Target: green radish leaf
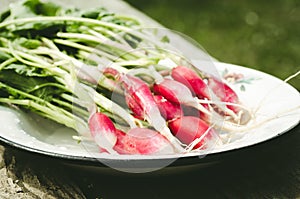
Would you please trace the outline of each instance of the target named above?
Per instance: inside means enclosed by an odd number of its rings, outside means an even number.
[[[58,84],[58,83],[53,76],[50,76],[42,69],[21,64],[17,64],[13,63],[5,67],[0,73],[0,81],[25,92],[30,92],[37,89],[39,87],[43,88],[45,84],[53,85]]]
[[[31,49],[35,49],[42,45],[42,42],[38,40],[34,39],[28,39],[24,37],[20,37],[22,38],[15,39],[14,42],[15,45],[20,45],[25,48]]]
[[[15,19],[31,17],[35,17],[36,16],[36,12],[35,14],[32,7],[32,4],[36,3],[36,0],[32,0],[34,1],[21,1],[14,3],[10,4],[10,18]]]
[[[82,12],[81,16],[87,18],[95,19],[99,19],[99,20],[105,17],[114,16],[114,14],[110,12],[109,12],[104,8],[98,8],[94,9],[85,11]]]
[[[33,67],[28,66],[23,64],[14,64],[14,63],[5,67],[6,70],[12,70],[18,74],[21,75],[23,75],[31,77],[45,77],[49,76],[45,71],[39,68]]]
[[[20,73],[21,69],[19,71],[17,70],[2,70],[0,74],[0,82],[1,82],[11,87],[24,92],[29,93],[39,98],[47,101],[51,101],[53,97],[56,97],[65,92],[66,92],[61,86],[54,78],[50,76],[46,77],[28,76],[25,75],[29,73],[30,72],[24,73]],[[14,92],[9,94],[14,95]]]
[[[26,1],[21,1],[11,4],[10,9],[10,13],[12,18],[15,19],[20,18],[33,17],[38,15],[49,16],[55,16],[57,12],[61,9],[61,7],[53,3],[49,2],[42,2],[38,0],[24,0]]]
[[[38,0],[27,0],[23,1],[19,1],[11,4],[9,12],[10,14],[8,18],[6,13],[6,19],[10,18],[11,19],[19,19],[32,17],[43,16],[56,16],[62,8],[50,2],[43,3]],[[16,36],[23,36],[27,37],[32,38],[36,37],[37,35],[42,36],[49,36],[53,35],[58,31],[62,30],[64,26],[64,22],[44,22],[38,21],[36,22],[27,23],[23,24],[19,24],[18,26],[13,26],[7,27],[9,32],[12,32]],[[6,33],[10,35],[12,33]],[[3,16],[4,12],[1,16]],[[1,34],[3,34],[3,30],[2,32]]]

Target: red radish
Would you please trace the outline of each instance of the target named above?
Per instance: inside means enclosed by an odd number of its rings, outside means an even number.
[[[157,94],[161,95],[171,102],[178,104],[183,103],[184,103],[187,101],[193,101],[192,97],[193,98],[192,94],[189,89],[182,84],[174,80],[170,79],[165,79],[161,82],[157,83],[153,85],[153,90],[155,94]],[[185,98],[189,97],[188,98],[188,99]]]
[[[126,103],[129,108],[133,113],[134,116],[139,119],[144,119],[145,117],[143,109],[141,107],[135,100],[131,95],[127,94],[126,93],[128,92],[125,92],[125,99]]]
[[[183,116],[183,113],[180,106],[178,104],[174,104],[170,102],[162,96],[160,95],[153,95],[154,99],[159,109],[161,114],[167,121],[175,119],[179,117]]]
[[[115,152],[113,148],[117,141],[116,130],[116,129],[113,123],[110,119],[109,117],[102,113],[97,112],[93,114],[89,120],[89,128],[92,136],[97,145],[103,149],[104,149],[110,153],[114,154]]]
[[[184,116],[182,117],[177,119],[169,123],[169,127],[174,135],[181,141],[186,144],[188,145],[192,143],[195,139],[200,138],[203,136],[203,139],[197,143],[194,147],[194,149],[205,147],[206,143],[210,140],[215,133],[215,131],[211,128],[210,128],[208,124],[199,118],[191,116]]]
[[[158,83],[154,84],[153,89],[153,91],[157,94],[161,95],[171,102],[178,104],[182,104],[187,106],[191,106],[209,115],[210,114],[208,110],[203,107],[198,101],[198,99],[194,98],[190,90],[186,86],[181,83],[171,79],[164,79],[163,81]]]
[[[126,95],[131,95],[131,97],[143,110],[147,116],[151,110],[156,109],[159,113],[159,111],[155,102],[152,95],[151,91],[146,83],[140,79],[136,77],[127,75],[123,75],[121,78],[122,83],[126,91]]]
[[[226,102],[235,104],[239,104],[239,100],[237,95],[233,89],[231,88],[225,83],[215,77],[210,77],[208,80],[208,84],[209,86],[217,97],[219,97],[222,102]],[[240,111],[240,107],[232,105],[226,105],[228,109],[232,110],[234,113],[238,113]]]
[[[92,136],[99,147],[101,152],[107,152],[113,154],[119,153],[120,154],[141,154],[145,155],[157,153],[167,153],[171,154],[175,152],[170,142],[163,136],[154,130],[142,128],[134,128],[125,133],[118,129],[116,129],[113,123],[108,116],[102,113],[97,112],[91,116],[89,122],[89,126]]]
[[[181,143],[177,140],[176,140],[168,128],[165,120],[161,115],[158,107],[153,97],[152,93],[150,89],[146,83],[140,79],[136,77],[127,75],[123,75],[119,78],[122,83],[125,90],[142,109],[144,113],[145,118],[154,128],[168,139],[180,153],[184,150],[181,146]]]
[[[136,106],[141,108],[144,116],[148,121],[150,124],[154,125],[158,125],[154,122],[153,121],[159,122],[159,125],[166,122],[165,121],[163,117],[162,117],[153,97],[152,93],[150,89],[146,83],[140,79],[136,77],[127,75],[122,75],[120,79],[125,89],[125,95],[130,95],[129,99],[133,101],[134,101]],[[139,112],[135,113],[136,115],[140,115],[140,109]],[[136,109],[132,109],[133,113]],[[156,129],[159,131],[162,129]]]
[[[234,120],[240,120],[236,114],[240,109],[238,106],[238,98],[236,94],[229,86],[213,77],[209,79],[208,85],[204,82],[196,72],[189,68],[182,66],[178,66],[173,69],[171,75],[175,80],[180,82],[188,87],[192,92],[196,94],[199,99],[204,98],[211,99],[215,97],[209,95],[209,90],[208,86],[209,85],[210,89],[214,92],[210,95],[214,95],[220,98],[221,102],[227,103],[226,108],[221,105],[217,102],[211,102],[216,109],[219,114],[224,114],[232,116]]]
[[[171,154],[175,152],[170,142],[163,136],[159,133],[153,130],[144,128],[134,128],[130,130],[125,134],[124,132],[117,130],[118,139],[116,145],[114,146],[114,150],[115,150],[120,154],[139,154],[143,155],[158,154]]]
[[[171,74],[172,78],[177,81],[183,84],[189,88],[197,97],[201,99],[205,98],[210,99],[209,92],[207,85],[200,77],[196,72],[189,68],[182,66],[178,66],[174,68],[173,67]]]

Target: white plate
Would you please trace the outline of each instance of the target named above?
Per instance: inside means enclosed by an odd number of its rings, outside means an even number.
[[[98,161],[108,166],[112,161],[120,163],[125,168],[129,160],[147,161],[147,164],[152,161],[168,161],[159,163],[166,166],[178,158],[196,157],[206,155],[199,153],[190,153],[182,155],[175,154],[171,155],[155,155],[150,156],[134,155],[127,155],[117,156],[98,153],[97,148],[93,144],[89,145],[78,142],[71,137],[78,134],[76,132],[65,127],[35,115],[22,112],[2,106],[0,108],[0,123],[2,124],[0,134],[1,140],[9,144],[22,149],[40,154],[68,159],[86,161],[86,163]],[[278,136],[288,131],[299,123],[300,119],[300,96],[298,91],[288,84],[270,75],[251,69],[235,65],[217,62],[215,65],[221,74],[225,69],[230,73],[239,73],[243,74],[245,80],[252,79],[251,84],[241,83],[231,85],[237,92],[244,104],[248,107],[253,110],[260,106],[256,115],[256,122],[260,122],[270,118],[275,118],[240,135],[244,135],[232,143],[214,148],[206,153],[210,154],[214,154],[243,148],[257,144]],[[240,89],[243,84],[244,91]]]
[[[33,114],[24,113],[4,106],[0,106],[0,121],[1,125],[0,136],[1,140],[13,146],[39,154],[71,160],[79,160],[85,164],[102,162],[96,166],[105,166],[128,168],[139,168],[148,167],[157,168],[169,165],[178,158],[185,159],[189,157],[202,157],[207,153],[211,155],[233,150],[240,149],[257,144],[278,136],[288,131],[299,123],[300,117],[300,99],[299,92],[288,84],[270,75],[254,70],[234,65],[216,62],[214,64],[220,73],[223,73],[225,69],[232,73],[240,73],[244,75],[246,80],[254,78],[249,84],[237,84],[232,85],[238,93],[241,99],[246,106],[253,110],[260,106],[257,113],[256,122],[260,122],[273,117],[279,117],[244,133],[241,138],[229,144],[219,147],[215,147],[204,154],[198,153],[190,153],[182,155],[139,156],[133,155],[112,156],[107,154],[102,154],[98,153],[98,149],[93,144],[79,143],[71,137],[78,134],[70,129],[39,117]],[[87,4],[82,1],[72,1],[74,6],[88,8],[86,7],[104,6],[115,12],[134,15],[147,22],[150,27],[162,27],[157,23],[120,0],[104,1],[106,0],[92,0]],[[205,52],[190,42],[178,35],[171,33],[173,43],[175,43],[179,49],[185,49],[185,53],[189,55],[191,59],[204,60],[202,59],[211,60]],[[70,0],[57,1],[58,2],[68,5]],[[4,6],[0,10],[7,6],[9,1],[4,1]],[[199,62],[198,66],[207,66],[207,64]],[[244,85],[245,91],[239,89]],[[196,158],[196,161],[200,159]]]

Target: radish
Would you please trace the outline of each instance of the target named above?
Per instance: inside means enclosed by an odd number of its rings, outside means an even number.
[[[173,79],[183,84],[189,88],[197,97],[201,99],[205,98],[210,99],[209,92],[207,84],[203,81],[197,73],[191,69],[183,66],[178,66],[174,68],[173,68],[171,72],[171,75]]]
[[[109,117],[102,113],[96,112],[90,117],[89,122],[88,121],[90,131],[93,138],[97,145],[103,150],[107,151],[112,154],[116,154],[116,153],[113,149],[117,141],[116,130],[116,129],[113,123],[110,119]]]
[[[234,122],[240,123],[241,117],[241,115],[237,115],[234,111],[225,107],[227,106],[223,106],[224,104],[229,105],[233,107],[237,106],[238,107],[243,107],[238,103],[228,102],[207,100],[207,99],[202,100],[196,97],[195,98],[190,90],[190,89],[183,84],[174,80],[170,79],[164,79],[163,81],[158,83],[154,84],[153,89],[154,92],[163,96],[168,100],[174,103],[180,104],[193,107],[199,110],[206,115],[206,118],[208,118],[209,122],[212,118],[212,113],[216,113],[216,110],[219,115],[215,115],[215,117],[220,118],[226,115],[230,116]],[[215,110],[211,109],[212,110],[208,110],[207,107],[210,109],[210,106],[209,106],[204,107],[203,104],[212,105],[216,108]]]
[[[171,154],[175,152],[173,148],[171,143],[163,136],[157,132],[153,130],[144,128],[135,128],[131,129],[126,133],[120,130],[115,128],[115,126],[109,117],[102,113],[96,112],[91,117],[89,120],[89,126],[91,134],[94,140],[99,147],[100,152],[107,152],[111,154],[141,154],[146,155],[158,153]]]
[[[182,117],[174,120],[169,123],[169,127],[174,135],[181,141],[186,144],[188,145],[192,144],[196,139],[197,143],[194,143],[193,149],[206,148],[207,148],[207,144],[213,137],[216,133],[208,124],[199,118],[191,116],[184,116]]]
[[[159,109],[161,114],[167,121],[175,119],[179,117],[183,116],[183,112],[180,106],[177,104],[172,103],[163,97],[164,96],[158,95],[153,95],[154,99]]]
[[[212,90],[217,97],[219,97],[222,102],[227,102],[233,104],[240,104],[239,99],[237,95],[233,89],[231,88],[225,83],[215,77],[210,77],[208,80],[208,85]],[[239,106],[231,105],[226,105],[228,109],[232,110],[234,113],[238,113],[241,110]]]
[[[125,133],[119,130],[117,130],[117,135],[118,139],[114,147],[114,151],[115,150],[120,154],[139,154],[143,155],[158,154],[172,154],[175,152],[170,142],[163,136],[159,133],[153,130],[144,128],[134,128]]]
[[[213,101],[207,101],[206,103],[212,104],[217,112],[222,115],[230,115],[235,121],[239,121],[241,119],[236,115],[239,111],[241,106],[240,106],[237,94],[232,90],[229,86],[213,77],[208,79],[208,85],[204,82],[196,72],[189,68],[182,66],[178,66],[173,68],[171,74],[172,78],[188,87],[192,93],[193,92],[199,99],[207,98],[205,99],[215,99],[215,96],[220,99],[221,102]],[[210,88],[213,92],[209,92]],[[223,106],[224,103],[227,106]]]
[[[132,99],[133,100],[140,106],[145,114],[146,117],[151,117],[150,112],[154,112],[159,113],[158,107],[157,106],[154,100],[151,92],[148,86],[145,82],[138,78],[133,76],[126,75],[122,75],[121,80],[122,84],[125,89],[125,95],[130,95]]]
[[[133,97],[125,92],[125,99],[126,103],[129,108],[133,113],[134,116],[139,119],[143,120],[145,117],[144,112],[141,106],[137,103]]]
[[[182,104],[184,105],[193,107],[209,115],[211,115],[211,113],[204,107],[200,104],[197,98],[193,97],[193,96],[190,90],[186,86],[181,83],[171,79],[164,79],[163,81],[158,83],[154,84],[153,89],[154,93],[161,95],[171,102],[175,103],[176,104]]]
[[[154,99],[151,91],[147,84],[145,82],[138,78],[133,76],[123,74],[120,76],[120,80],[126,92],[126,94],[131,95],[131,96],[136,103],[142,108],[145,118],[153,127],[170,141],[179,152],[183,152],[183,149],[180,142],[173,136],[166,124],[166,123],[165,119],[161,116],[159,109]]]

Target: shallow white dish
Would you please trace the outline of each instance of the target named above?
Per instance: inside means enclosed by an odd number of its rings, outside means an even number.
[[[39,154],[71,160],[77,160],[81,161],[85,164],[100,162],[99,167],[106,165],[107,166],[119,169],[141,169],[145,166],[158,169],[169,165],[177,159],[182,159],[192,157],[201,157],[244,148],[250,146],[269,140],[282,134],[288,131],[299,123],[300,119],[300,96],[298,91],[288,84],[270,75],[251,69],[230,64],[216,62],[215,65],[218,71],[223,73],[225,69],[228,73],[238,73],[244,75],[244,80],[253,80],[248,83],[236,83],[231,85],[238,93],[243,103],[248,107],[253,110],[260,106],[256,114],[256,121],[259,123],[270,118],[275,118],[246,132],[242,133],[243,136],[232,143],[216,147],[204,153],[192,153],[182,154],[146,156],[138,155],[118,155],[116,156],[103,153],[99,153],[97,148],[94,144],[79,143],[71,137],[78,134],[75,131],[35,115],[22,112],[3,106],[0,107],[0,123],[2,124],[0,132],[0,139],[4,142],[21,149]]]
[[[241,138],[229,144],[224,145],[202,153],[193,153],[168,155],[146,156],[127,155],[117,156],[99,153],[97,148],[94,144],[79,143],[71,137],[78,134],[72,130],[48,120],[46,120],[33,114],[24,113],[8,107],[0,106],[0,122],[2,125],[0,128],[0,140],[15,147],[38,154],[42,154],[51,157],[57,157],[66,160],[77,161],[78,164],[92,164],[98,167],[107,166],[129,171],[139,172],[161,168],[169,165],[178,159],[188,160],[182,164],[189,164],[189,158],[195,158],[192,163],[197,163],[200,157],[207,155],[221,154],[224,152],[245,148],[269,140],[282,134],[288,131],[299,123],[300,119],[300,97],[299,92],[288,84],[270,75],[251,69],[235,65],[217,62],[195,62],[202,69],[213,64],[210,68],[216,69],[221,74],[226,70],[230,73],[240,73],[244,75],[244,80],[253,80],[248,83],[243,82],[231,85],[237,92],[243,103],[252,110],[259,108],[256,114],[256,122],[260,122],[271,118],[278,117],[252,129],[243,133]],[[75,6],[84,8],[99,5],[120,13],[134,15],[147,22],[150,27],[160,27],[160,25],[146,16],[132,8],[122,1],[116,0],[107,1],[103,0],[92,0],[87,4],[82,1],[72,1]],[[189,55],[191,59],[208,60],[212,60],[206,53],[190,42],[180,36],[173,34],[172,39],[179,49],[185,49],[185,54]],[[57,1],[58,2],[67,5],[71,2],[70,0]],[[0,10],[7,6],[10,1],[4,1],[4,6]],[[242,92],[241,88],[246,88]]]

